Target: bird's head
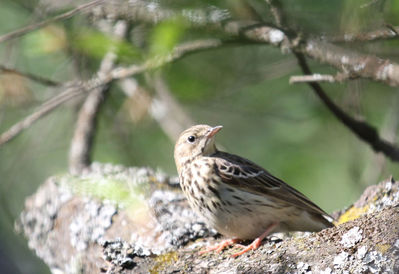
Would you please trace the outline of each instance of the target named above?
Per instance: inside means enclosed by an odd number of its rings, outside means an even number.
[[[174,152],[174,156],[177,169],[180,174],[181,165],[182,166],[184,162],[189,161],[199,156],[209,156],[217,151],[214,141],[214,137],[217,132],[221,130],[222,126],[212,127],[208,125],[196,125],[182,132],[177,141],[175,147]]]

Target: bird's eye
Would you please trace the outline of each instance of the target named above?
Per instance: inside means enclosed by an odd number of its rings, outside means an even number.
[[[189,143],[194,143],[196,139],[196,137],[194,136],[189,136],[187,139]]]

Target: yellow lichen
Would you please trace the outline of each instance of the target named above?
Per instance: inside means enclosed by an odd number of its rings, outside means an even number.
[[[169,265],[178,260],[178,256],[177,252],[170,252],[160,255],[155,259],[156,263],[153,268],[149,271],[152,274],[156,274],[160,272],[164,267],[164,266]]]
[[[383,254],[388,251],[391,247],[391,245],[387,244],[377,244],[376,247],[379,251]]]
[[[369,208],[369,204],[365,206],[360,208],[353,206],[343,214],[340,217],[336,223],[336,225],[338,225],[346,222],[351,221],[356,219],[367,212]]]

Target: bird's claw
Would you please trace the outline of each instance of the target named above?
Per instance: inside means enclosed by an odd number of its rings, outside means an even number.
[[[238,239],[229,239],[231,240],[227,240],[223,241],[219,244],[209,247],[205,250],[199,252],[199,255],[201,255],[212,251],[221,252],[224,248],[234,244],[238,242],[240,240]]]
[[[239,252],[235,253],[232,255],[230,256],[234,258],[243,254],[251,250],[254,250],[258,248],[261,244],[261,240],[258,238],[257,237],[251,244],[247,246],[241,245],[236,245],[239,247],[244,249]]]

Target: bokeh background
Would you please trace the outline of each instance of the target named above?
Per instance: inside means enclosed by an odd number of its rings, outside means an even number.
[[[192,122],[224,126],[216,140],[226,151],[244,156],[256,162],[304,193],[329,213],[341,209],[351,204],[366,187],[390,176],[399,176],[398,165],[373,152],[369,146],[358,139],[329,112],[306,84],[289,85],[289,76],[302,74],[294,57],[290,54],[268,45],[237,44],[190,55],[161,69],[138,76],[135,81],[146,89],[141,95],[128,98],[116,83],[109,93],[99,115],[99,126],[96,134],[93,155],[95,161],[132,166],[148,166],[176,175],[173,157],[174,141],[167,135],[154,117],[157,105],[153,103],[154,91],[147,79],[160,76],[178,105]],[[10,142],[0,147],[0,269],[10,273],[48,273],[48,269],[27,247],[25,239],[14,232],[14,223],[24,206],[24,199],[34,192],[48,176],[68,172],[68,151],[82,97],[63,105],[39,121]],[[86,79],[95,73],[111,38],[102,32],[89,16],[78,14],[69,19],[54,23],[10,41],[0,44],[0,64],[6,66],[61,82],[78,78]],[[372,30],[387,24],[399,24],[399,1],[363,0],[340,1],[336,0],[305,1],[281,0],[288,21],[306,34],[317,37]],[[398,142],[399,98],[398,89],[366,80],[355,80],[342,83],[323,84],[330,97],[339,105],[353,116],[364,119],[378,128],[384,138]],[[182,20],[174,20],[151,26],[137,24],[121,47],[120,62],[127,65],[141,61],[154,52],[166,50],[183,41],[201,38],[219,37],[217,33],[205,28],[198,30],[189,29]],[[61,91],[3,71],[0,75],[0,132],[4,132],[19,120],[33,112],[41,102]],[[71,9],[83,1],[0,0],[0,35]],[[247,5],[253,6],[265,21],[271,20],[264,1],[231,1],[148,1],[148,3],[175,10],[218,8],[233,18],[244,19],[253,16]],[[373,54],[398,62],[398,39],[368,43],[353,43],[345,46],[361,52]],[[311,61],[312,71],[320,73],[336,73],[329,67]]]

